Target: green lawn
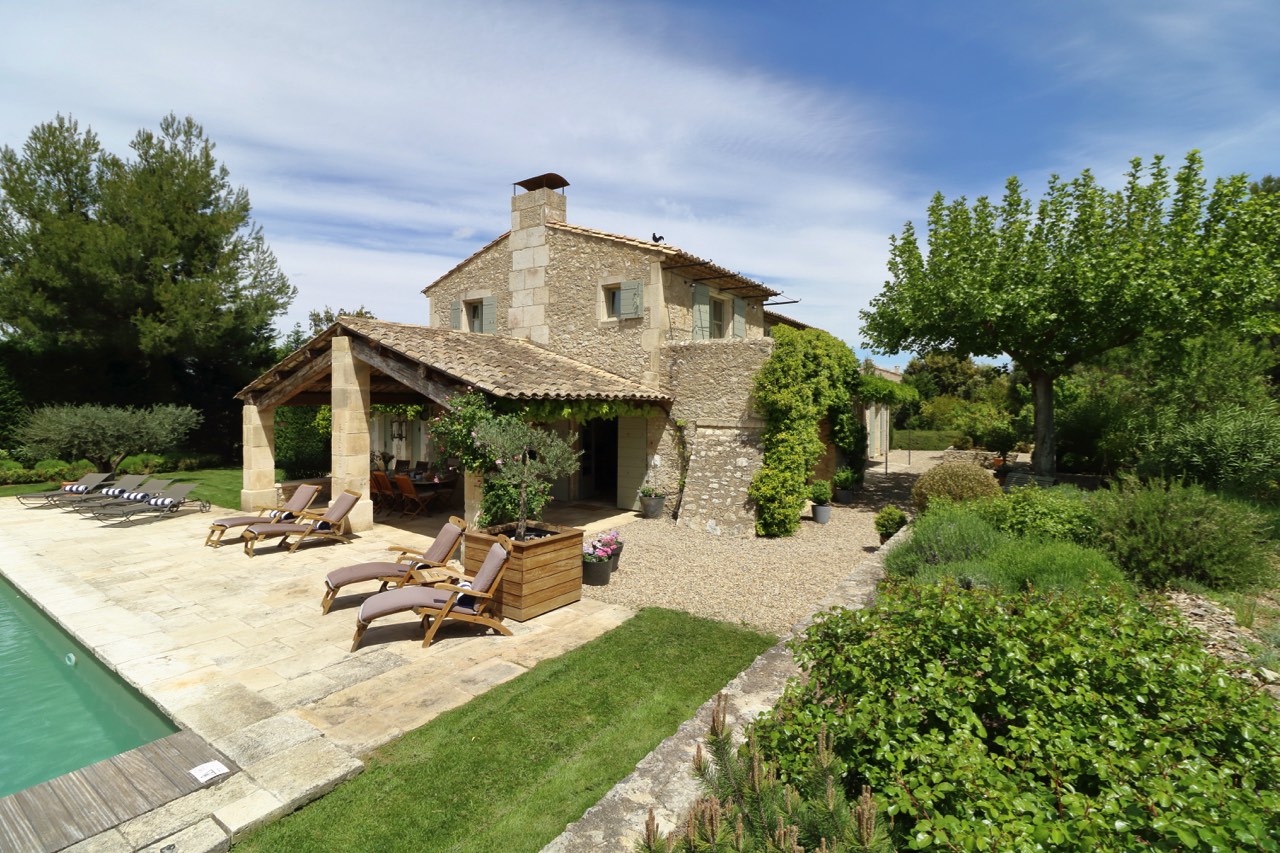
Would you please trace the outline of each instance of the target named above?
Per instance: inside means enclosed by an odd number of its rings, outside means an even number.
[[[383,851],[538,851],[632,770],[635,764],[776,639],[746,629],[669,610],[645,609],[619,628],[486,693],[371,755],[366,772],[301,810],[259,830],[234,848],[238,851],[378,850]]]
[[[242,468],[236,467],[160,473],[153,476],[184,482],[193,482],[201,484],[193,493],[193,497],[205,500],[217,506],[235,509],[239,508],[242,483]],[[37,492],[58,487],[56,483],[0,486],[0,498]],[[277,479],[282,479],[282,472],[277,471]]]

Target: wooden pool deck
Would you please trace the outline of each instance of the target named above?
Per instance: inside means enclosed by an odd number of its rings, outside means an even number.
[[[288,813],[362,772],[367,753],[539,663],[593,639],[629,618],[633,611],[588,598],[524,623],[507,622],[514,636],[502,637],[465,625],[445,625],[430,649],[421,649],[421,624],[410,614],[371,628],[358,652],[349,652],[360,593],[340,596],[329,614],[320,613],[324,575],[341,566],[387,559],[390,544],[426,548],[442,522],[443,515],[416,518],[407,528],[377,525],[348,544],[306,544],[293,555],[271,546],[248,558],[235,541],[219,549],[202,547],[211,520],[240,513],[221,509],[129,524],[103,524],[52,508],[22,508],[14,498],[0,498],[0,573],[115,672],[149,698],[183,731],[178,734],[0,801],[0,850],[55,850],[73,846],[75,853],[169,848],[187,853],[223,850],[253,828]],[[222,761],[232,771],[202,786],[186,776],[191,767],[211,759]]]
[[[9,853],[53,853],[97,835],[194,792],[215,785],[239,770],[237,765],[192,732],[182,731],[0,799],[0,849]],[[198,781],[191,771],[211,761],[218,761],[228,770],[205,782]]]

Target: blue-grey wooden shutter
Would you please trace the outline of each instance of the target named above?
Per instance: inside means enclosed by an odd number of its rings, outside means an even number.
[[[460,300],[454,300],[451,305],[451,328],[457,330],[461,329],[461,314],[462,308]]]
[[[746,305],[745,300],[739,297],[734,297],[733,302],[733,317],[732,334],[734,338],[741,339],[745,338],[745,321]]]
[[[704,340],[710,338],[710,291],[708,286],[700,284],[695,284],[693,302],[693,340]]]
[[[622,319],[638,318],[643,316],[643,283],[639,280],[623,281],[620,286],[620,310],[618,316]]]
[[[494,296],[490,295],[483,298],[482,302],[481,331],[485,333],[492,333],[495,331],[496,319],[496,300]]]

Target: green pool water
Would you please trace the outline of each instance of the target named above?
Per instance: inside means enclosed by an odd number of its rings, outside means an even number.
[[[95,659],[92,655],[0,576],[0,798],[166,736],[178,730],[153,704]]]

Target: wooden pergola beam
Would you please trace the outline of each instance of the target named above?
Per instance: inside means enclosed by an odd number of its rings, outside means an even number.
[[[440,405],[448,408],[448,400],[460,388],[429,378],[424,366],[419,363],[409,363],[381,353],[362,340],[352,338],[352,351],[353,355],[391,378]]]

